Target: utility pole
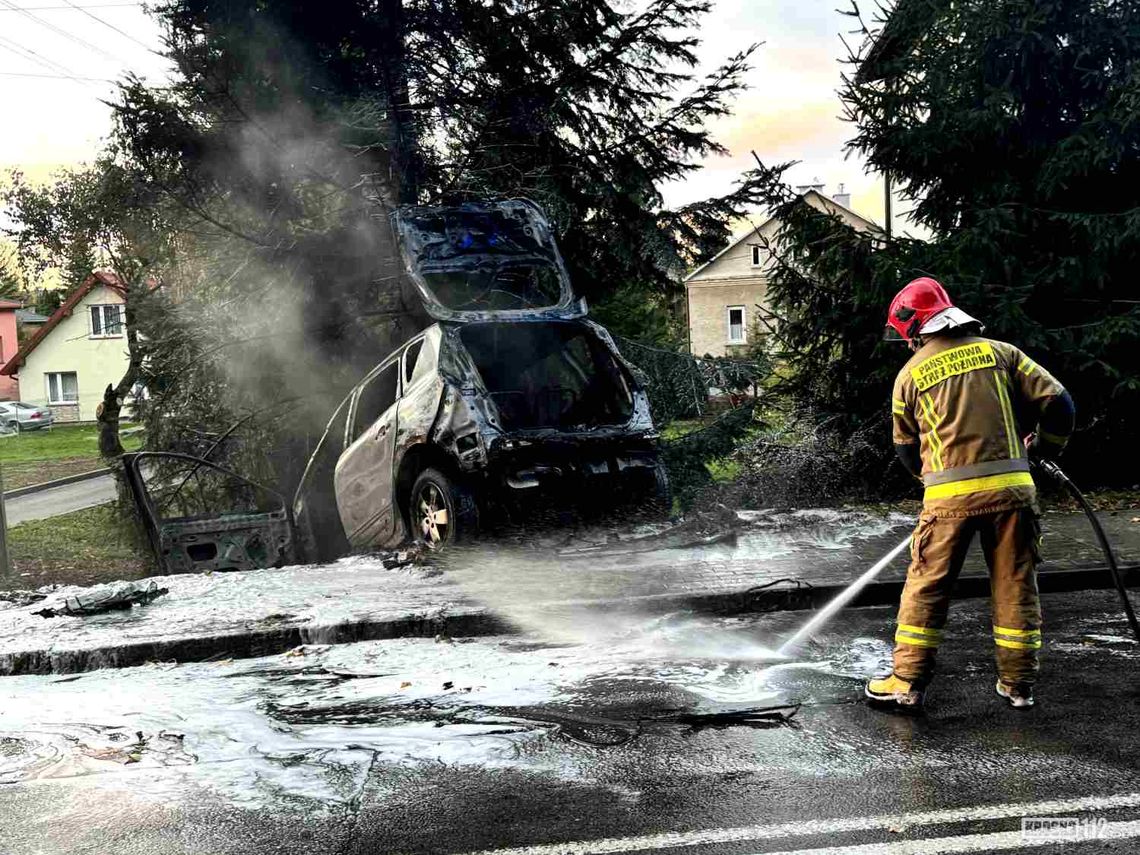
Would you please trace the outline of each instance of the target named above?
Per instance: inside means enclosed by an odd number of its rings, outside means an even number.
[[[892,238],[892,184],[889,170],[884,175],[885,197],[884,201],[885,205],[885,233],[888,240]]]
[[[7,524],[6,511],[3,492],[3,486],[2,467],[0,467],[0,582],[8,582],[12,580],[12,571],[7,542]]]

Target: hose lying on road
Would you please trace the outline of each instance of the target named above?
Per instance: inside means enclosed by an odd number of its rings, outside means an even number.
[[[1120,596],[1129,625],[1138,642],[1140,642],[1140,628],[1113,551],[1103,527],[1094,510],[1076,486],[1054,461],[1042,460],[1037,463],[1037,466],[1064,486],[1078,503],[1088,518],[1102,550],[1115,587]]]

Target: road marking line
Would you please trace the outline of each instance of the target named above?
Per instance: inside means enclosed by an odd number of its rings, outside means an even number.
[[[675,848],[865,831],[895,827],[932,825],[1112,810],[1119,808],[1140,807],[1140,792],[1107,796],[1093,796],[1075,799],[1005,804],[902,814],[816,820],[768,825],[662,833],[633,837],[578,841],[479,851],[472,855],[601,855],[634,851]],[[912,851],[926,853],[925,848]],[[841,849],[820,851],[847,851]]]
[[[903,840],[885,843],[853,845],[763,853],[761,855],[949,855],[953,853],[993,852],[1042,846],[1065,846],[1088,842],[1129,839],[1140,836],[1140,821],[1109,823],[1097,829],[1097,836],[1077,841],[1049,840],[1024,840],[1020,830],[985,834],[975,834],[925,839]]]

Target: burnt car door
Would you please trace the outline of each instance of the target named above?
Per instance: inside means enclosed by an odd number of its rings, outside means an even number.
[[[402,351],[403,386],[398,407],[396,455],[397,460],[407,448],[427,442],[438,413],[444,386],[438,370],[442,333],[438,325],[428,329],[425,334],[409,342]]]
[[[401,363],[398,356],[385,362],[366,377],[354,391],[348,415],[345,440],[346,447],[335,468],[334,485],[337,506],[345,534],[353,548],[381,545],[392,538],[396,527],[397,511],[394,499],[393,459],[395,446]]]
[[[275,491],[203,459],[178,453],[142,452],[123,455],[124,472],[160,572],[166,574],[207,571],[231,571],[281,566],[297,562],[295,535],[291,512],[283,497]]]

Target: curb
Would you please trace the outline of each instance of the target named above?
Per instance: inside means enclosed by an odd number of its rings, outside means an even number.
[[[71,674],[107,668],[127,668],[155,662],[201,662],[222,659],[243,659],[279,654],[304,644],[323,645],[403,638],[431,638],[442,635],[452,637],[502,634],[515,632],[506,623],[486,612],[430,615],[409,615],[394,619],[358,621],[330,626],[286,626],[278,628],[200,637],[187,637],[109,647],[73,650],[60,649],[32,650],[0,655],[0,676]]]
[[[819,609],[845,589],[847,585],[826,585],[805,587],[753,589],[735,593],[713,594],[687,598],[686,606],[703,613],[730,616],[765,612]],[[1044,595],[1091,590],[1103,590],[1115,588],[1107,567],[1041,571],[1037,576],[1039,592]],[[904,585],[902,580],[871,582],[846,608],[897,605]],[[958,599],[989,598],[991,593],[989,576],[962,576],[956,582],[952,597]],[[1126,588],[1140,587],[1140,564],[1120,568]]]
[[[465,612],[411,615],[380,620],[363,620],[328,626],[286,626],[197,637],[186,637],[77,650],[55,648],[0,654],[0,676],[71,674],[106,668],[128,668],[154,662],[200,662],[221,659],[244,659],[279,654],[304,644],[339,644],[375,640],[515,634],[515,628],[497,616],[473,609]],[[838,585],[759,588],[737,592],[696,595],[655,595],[643,598],[668,608],[722,616],[806,610],[822,607],[848,586]],[[1045,571],[1038,575],[1039,590],[1044,595],[1113,588],[1111,577],[1105,567]],[[847,608],[896,605],[904,584],[901,580],[870,583]],[[989,576],[968,576],[959,578],[953,594],[956,599],[989,598]],[[1140,587],[1140,564],[1121,568],[1127,587]],[[638,601],[598,601],[598,607],[630,605]]]
[[[111,469],[105,468],[76,474],[49,481],[14,489],[3,493],[3,499],[6,501],[23,496],[48,490],[59,487],[94,479],[111,473]]]

